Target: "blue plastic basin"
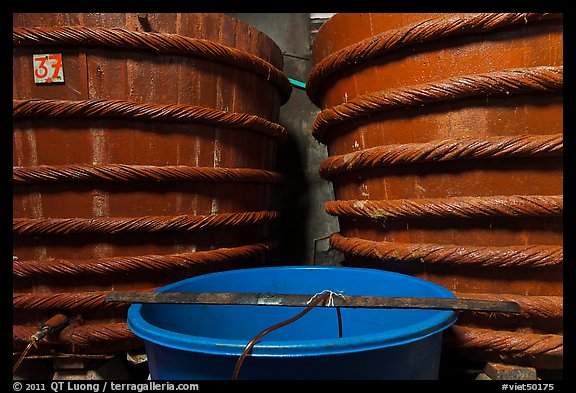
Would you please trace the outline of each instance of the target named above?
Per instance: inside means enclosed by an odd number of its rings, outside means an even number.
[[[437,379],[441,352],[442,331],[456,321],[456,312],[443,310],[341,308],[343,337],[339,338],[336,308],[321,308],[317,307],[298,320],[263,337],[243,363],[238,379]],[[152,378],[177,380],[230,379],[237,361],[247,343],[258,333],[299,313],[303,307],[215,305],[135,304],[130,307],[128,314],[128,325],[135,334],[144,340]],[[161,288],[156,292],[255,292],[313,294],[328,290],[347,295],[394,296],[399,297],[455,297],[450,291],[436,284],[409,276],[375,269],[339,267],[314,267],[291,266],[234,270],[203,275],[184,280]]]

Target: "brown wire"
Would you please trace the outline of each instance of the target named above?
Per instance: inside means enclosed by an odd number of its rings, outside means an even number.
[[[33,345],[37,349],[38,347],[37,342],[41,340],[48,334],[60,328],[74,318],[68,318],[65,314],[58,313],[45,321],[30,338],[28,344],[13,367],[13,374],[15,373],[24,359]]]
[[[250,353],[251,350],[262,337],[271,332],[287,325],[294,322],[299,319],[310,311],[316,306],[322,302],[325,302],[330,297],[330,292],[326,292],[313,298],[308,306],[302,311],[296,315],[284,321],[267,328],[252,338],[245,347],[241,355],[236,364],[232,376],[232,380],[237,380],[240,369],[245,359]]]
[[[13,366],[13,375],[17,371],[20,365],[25,358],[29,351],[32,347],[33,345],[36,349],[37,347],[36,340],[32,337],[27,345],[20,355],[17,361],[16,362]]]

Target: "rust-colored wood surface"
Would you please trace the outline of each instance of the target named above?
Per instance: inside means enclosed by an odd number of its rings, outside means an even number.
[[[331,237],[333,247],[345,252],[347,265],[374,267],[413,275],[441,284],[461,296],[488,299],[516,299],[524,311],[518,316],[494,316],[482,313],[463,317],[446,334],[446,349],[460,356],[546,368],[562,368],[563,264],[562,241],[562,132],[563,28],[561,15],[553,14],[338,14],[325,23],[318,32],[313,49],[315,65],[307,82],[308,96],[322,109],[311,131],[317,139],[327,144],[330,157],[320,166],[320,174],[333,182],[336,199],[325,204],[328,213],[339,217],[341,232]]]
[[[206,272],[251,266],[265,262],[266,252],[274,246],[273,225],[278,214],[272,205],[272,193],[281,176],[275,172],[276,145],[285,137],[285,129],[277,123],[279,108],[290,95],[290,85],[282,70],[282,52],[272,40],[253,27],[222,14],[132,13],[57,13],[33,14],[17,13],[13,15],[13,75],[14,125],[13,129],[14,303],[14,349],[20,348],[44,319],[59,311],[82,316],[56,336],[41,341],[41,350],[100,353],[135,346],[134,336],[125,325],[126,307],[110,306],[98,301],[109,291],[146,290]],[[33,77],[33,54],[60,53],[63,57],[64,83],[36,84]]]

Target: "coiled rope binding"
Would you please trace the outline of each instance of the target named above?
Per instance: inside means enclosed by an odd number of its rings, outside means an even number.
[[[13,100],[13,115],[14,119],[31,118],[121,118],[127,118],[137,120],[150,120],[184,122],[189,122],[232,129],[248,129],[279,140],[284,141],[287,136],[285,127],[258,116],[241,113],[233,113],[199,106],[176,104],[159,104],[121,100],[66,100],[46,99],[42,100],[36,99],[29,100]]]
[[[313,103],[320,107],[322,89],[341,72],[354,66],[396,50],[403,48],[422,45],[444,38],[469,34],[477,34],[482,37],[481,33],[516,25],[520,26],[545,20],[558,20],[563,18],[562,13],[471,13],[448,17],[437,17],[382,32],[339,50],[324,58],[314,66],[306,83],[307,94]],[[381,57],[382,62],[386,61],[386,57]]]
[[[558,157],[562,155],[563,149],[563,134],[554,134],[550,135],[534,135],[500,136],[480,138],[465,137],[419,143],[395,144],[373,147],[341,155],[330,156],[320,164],[319,173],[324,179],[330,179],[335,175],[364,168],[368,168],[431,162],[441,162],[465,159],[485,159],[527,157]]]
[[[125,29],[80,26],[13,28],[13,46],[18,47],[42,45],[96,47],[148,51],[163,54],[189,56],[221,63],[256,74],[277,88],[282,104],[289,99],[292,89],[289,81],[283,72],[267,61],[247,52],[211,41],[174,34],[129,31]],[[223,128],[230,132],[240,129],[253,131],[281,142],[288,136],[284,127],[259,116],[242,113],[235,113],[193,105],[148,103],[125,100],[91,99],[82,100],[29,99],[13,101],[13,116],[15,120],[37,118],[63,119],[68,118],[95,119],[122,118],[138,121],[150,121],[183,122]],[[217,183],[279,183],[283,177],[278,173],[259,169],[195,167],[182,165],[164,166],[114,164],[89,164],[13,166],[13,183],[22,185],[50,182],[154,182],[193,181]],[[145,255],[110,257],[86,260],[59,259],[29,260],[13,258],[13,277],[71,276],[89,274],[125,273],[137,270],[154,271],[170,269],[189,269],[196,265],[226,263],[261,257],[277,244],[273,241],[233,247],[168,255]],[[203,215],[73,218],[17,218],[13,220],[13,232],[15,236],[58,235],[82,233],[113,234],[131,232],[188,231],[220,227],[248,225],[268,222],[277,219],[277,211],[257,211]],[[82,293],[14,293],[13,303],[16,309],[44,311],[53,309],[86,310],[101,308],[104,292],[86,292]],[[124,323],[88,323],[83,325],[65,327],[56,339],[58,344],[70,344],[74,346],[102,345],[130,340],[138,340]],[[30,336],[30,326],[13,325],[14,341],[27,341]]]
[[[318,115],[313,125],[312,132],[317,140],[322,141],[327,130],[333,125],[357,119],[361,119],[376,113],[391,109],[418,106],[492,94],[507,95],[534,92],[548,92],[561,91],[563,87],[563,66],[540,66],[538,67],[518,68],[480,74],[457,76],[438,81],[405,87],[395,88],[363,94],[341,104],[323,109]]]
[[[325,203],[326,212],[334,216],[359,217],[374,220],[381,220],[435,218],[468,218],[491,217],[558,217],[563,215],[563,195],[513,195],[511,196],[457,197],[414,199],[329,201]]]
[[[282,175],[276,172],[258,169],[242,168],[198,167],[181,165],[167,166],[112,164],[73,164],[69,165],[59,165],[17,166],[13,167],[13,183],[25,184],[49,182],[105,181],[110,182],[151,182],[194,181],[216,183],[278,183],[282,181]]]
[[[13,46],[56,45],[71,45],[114,48],[119,49],[137,49],[161,53],[191,56],[219,62],[255,73],[264,79],[276,85],[279,90],[282,103],[288,102],[291,92],[291,85],[284,73],[268,62],[250,53],[212,41],[169,33],[140,32],[117,28],[76,26],[57,26],[53,27],[13,27]]]
[[[17,259],[13,261],[13,277],[28,277],[54,275],[61,275],[108,274],[120,272],[143,271],[156,271],[180,269],[189,269],[197,265],[214,264],[240,261],[263,256],[267,252],[276,246],[276,242],[270,242],[249,244],[236,247],[222,248],[211,250],[164,255],[143,255],[110,257],[84,260],[55,258],[48,260],[25,260]]]
[[[189,231],[228,226],[240,226],[272,221],[278,218],[278,211],[259,211],[255,212],[223,213],[208,215],[149,216],[133,217],[135,218],[113,217],[76,218],[43,218],[39,219],[21,218],[13,219],[13,233],[20,236],[27,235],[63,235],[83,233],[102,234],[114,234],[132,232],[143,232],[148,233],[166,231]]]
[[[555,266],[560,266],[563,262],[563,246],[546,245],[488,246],[480,246],[420,243],[402,243],[382,241],[378,242],[352,237],[346,237],[334,232],[330,239],[332,246],[345,254],[382,261],[387,260],[408,263],[420,263],[467,267],[472,266],[502,268],[515,268],[520,267],[539,268]]]

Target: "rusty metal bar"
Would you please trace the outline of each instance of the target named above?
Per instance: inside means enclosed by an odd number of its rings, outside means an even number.
[[[308,306],[310,302],[316,295],[312,294],[243,293],[232,293],[228,292],[210,293],[195,293],[173,292],[158,293],[126,292],[112,292],[105,296],[105,301],[114,302],[169,304],[194,304],[227,305],[283,306],[294,307]],[[453,310],[464,310],[519,313],[520,309],[517,303],[513,302],[471,299],[441,298],[393,297],[367,296],[352,296],[332,292],[329,301],[319,305],[327,307],[362,308],[407,308]]]

